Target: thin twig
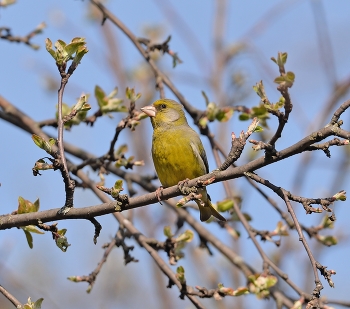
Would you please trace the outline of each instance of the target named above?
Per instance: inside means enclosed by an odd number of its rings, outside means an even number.
[[[22,306],[23,306],[21,302],[20,302],[10,293],[2,286],[0,284],[0,293],[1,293],[17,308],[22,308]]]

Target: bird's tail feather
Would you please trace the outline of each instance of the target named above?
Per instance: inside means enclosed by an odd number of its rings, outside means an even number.
[[[207,220],[210,219],[211,215],[222,221],[226,221],[226,220],[213,206],[210,200],[208,195],[207,195],[206,191],[204,191],[199,193],[203,194],[202,195],[202,199],[205,205],[203,206],[201,205],[201,201],[196,201],[197,204],[199,208],[200,214],[200,219],[202,222]]]

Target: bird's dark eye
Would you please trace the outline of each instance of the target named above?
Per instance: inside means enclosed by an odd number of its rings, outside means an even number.
[[[164,109],[167,107],[166,104],[161,104],[161,108]]]

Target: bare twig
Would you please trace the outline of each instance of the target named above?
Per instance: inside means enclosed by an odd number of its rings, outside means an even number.
[[[17,308],[19,307],[22,308],[22,303],[21,303],[10,293],[1,285],[0,286],[0,293],[1,293]]]

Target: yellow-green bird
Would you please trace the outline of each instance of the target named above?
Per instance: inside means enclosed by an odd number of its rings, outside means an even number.
[[[209,169],[205,151],[199,136],[188,124],[184,112],[182,105],[170,99],[161,99],[156,101],[151,105],[140,109],[150,117],[153,128],[152,152],[153,162],[161,184],[165,187],[173,186],[188,178],[193,179],[208,173]],[[221,221],[226,221],[224,217],[217,212],[211,203],[209,197],[205,188],[202,188],[197,191],[202,195],[203,207],[199,201],[196,201],[200,211],[200,221],[207,221],[212,215]]]

